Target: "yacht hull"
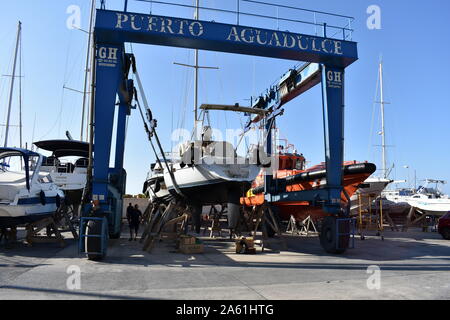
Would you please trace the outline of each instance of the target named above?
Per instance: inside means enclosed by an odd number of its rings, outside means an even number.
[[[210,205],[226,203],[234,203],[239,204],[239,199],[251,185],[251,181],[255,178],[259,170],[256,165],[214,165],[201,164],[193,166],[176,167],[173,173],[177,187],[186,198],[191,202],[203,205]],[[165,170],[164,175],[164,180],[170,193],[176,196],[177,192],[169,173]]]
[[[410,205],[416,209],[424,214],[432,216],[442,216],[450,212],[450,200],[446,199],[442,201],[437,201],[441,199],[431,199],[431,201],[408,201]]]
[[[377,205],[372,202],[379,197],[383,191],[391,181],[386,179],[374,179],[370,178],[361,183],[360,187],[352,197],[351,195],[351,212],[356,215],[359,211],[360,206],[362,210],[368,210],[370,206],[374,206]]]
[[[29,223],[37,221],[53,215],[56,212],[57,208],[56,198],[48,198],[45,205],[35,201],[41,201],[37,198],[28,198],[23,200],[25,200],[28,202],[35,202],[37,203],[19,204],[16,205],[12,204],[0,204],[0,228],[7,228]]]

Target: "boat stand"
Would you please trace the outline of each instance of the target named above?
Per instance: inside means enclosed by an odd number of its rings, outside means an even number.
[[[309,216],[301,222],[300,223],[301,226],[300,235],[308,237],[311,232],[312,234],[312,232],[316,234],[318,233],[318,231],[315,225],[313,220],[312,220],[311,216]],[[315,231],[311,231],[311,226],[312,228]]]
[[[60,230],[58,229],[56,221],[53,217],[49,217],[26,225],[26,229],[27,233],[26,236],[26,240],[29,245],[33,245],[35,243],[59,243],[61,247],[65,246],[64,238],[61,234]],[[48,235],[44,236],[40,235],[40,232],[45,229],[47,234]],[[54,234],[54,236],[51,235]]]
[[[309,216],[300,222],[298,224],[297,222],[293,215],[291,215],[288,224],[286,232],[291,233],[292,235],[296,234],[297,235],[308,237],[311,233],[318,234],[318,232],[313,220],[312,220],[311,216]],[[300,228],[299,230],[298,226],[299,224]],[[311,231],[311,227],[313,230],[315,231]]]
[[[186,233],[188,224],[188,220],[191,215],[191,211],[189,207],[178,201],[174,200],[166,207],[165,205],[158,205],[154,206],[150,220],[147,224],[141,239],[143,246],[143,251],[151,252],[154,247],[156,242],[162,241],[164,237],[175,241],[181,234]],[[169,227],[173,229],[167,232]]]
[[[360,194],[358,196],[359,207],[358,208],[358,217],[357,221],[358,225],[358,231],[361,240],[365,240],[365,236],[364,231],[377,231],[376,236],[380,237],[383,242],[384,240],[384,219],[386,218],[392,228],[393,222],[389,215],[383,210],[382,199],[379,199],[379,208],[375,210],[375,218],[373,218],[374,214],[373,213],[372,202],[375,198],[367,196],[368,203],[367,204],[367,210],[362,210],[363,203],[362,199],[364,196]]]
[[[74,220],[70,218],[70,213],[75,214],[76,210],[75,212],[74,206],[67,206],[63,204],[58,208],[58,209],[55,214],[55,219],[60,232],[69,232],[69,230],[72,234],[74,239],[77,240],[78,238],[78,234],[76,229],[74,225]]]
[[[4,243],[6,248],[10,248],[11,244],[12,243],[17,241],[17,228],[15,227],[11,227],[13,228],[4,228],[0,229],[0,244],[4,239]]]
[[[297,226],[297,222],[293,215],[291,215],[289,220],[286,232],[289,233],[293,234],[291,235],[297,234],[295,235],[300,235],[300,231]]]
[[[255,243],[260,245],[263,253],[266,248],[275,251],[287,250],[288,248],[277,220],[271,207],[269,204],[266,203],[260,206],[254,206],[248,216],[247,226],[254,226],[251,230],[251,236],[255,239]],[[269,236],[268,227],[272,228],[273,236]],[[258,234],[258,229],[261,225],[261,235]],[[273,237],[276,236],[277,238]]]
[[[421,214],[421,215],[417,217],[416,214],[418,212],[415,207],[412,207],[411,205],[407,218],[406,230],[407,229],[411,226],[413,226],[417,224],[419,222],[423,221],[428,216],[425,214]],[[423,223],[422,226],[423,228]]]
[[[74,239],[77,240],[78,238],[78,234],[69,216],[68,211],[68,207],[65,205],[61,205],[52,217],[45,218],[35,222],[26,225],[26,240],[29,245],[33,245],[35,243],[59,243],[61,247],[65,246],[64,238],[61,233],[70,231],[72,234]],[[40,232],[46,228],[46,236],[40,235]]]
[[[205,228],[203,234],[205,235],[209,230],[209,237],[211,238],[215,238],[214,232],[216,232],[220,238],[222,235],[221,220],[225,212],[225,206],[221,204],[221,211],[217,210],[215,206],[213,204],[209,213],[209,220],[211,221],[211,225]],[[231,235],[231,230],[230,232],[230,237]]]

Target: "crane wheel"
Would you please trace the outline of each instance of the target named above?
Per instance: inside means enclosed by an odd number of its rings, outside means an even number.
[[[104,256],[101,252],[102,246],[102,241],[103,241],[101,237],[85,237],[85,245],[87,252],[96,252],[94,253],[88,253],[88,259],[93,261],[97,261],[102,260]],[[86,236],[96,235],[100,236],[102,233],[102,221],[97,221],[92,220],[88,222],[86,228]]]
[[[328,216],[323,219],[322,226],[320,234],[320,241],[321,245],[326,252],[332,254],[341,254],[345,252],[348,247],[349,240],[349,236],[343,236],[337,237],[337,218]],[[340,248],[338,248],[338,241],[340,242],[339,245]]]

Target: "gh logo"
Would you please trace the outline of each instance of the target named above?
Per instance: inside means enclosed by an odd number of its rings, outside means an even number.
[[[327,73],[327,77],[328,81],[339,82],[339,83],[342,82],[342,72],[334,71],[328,71]]]
[[[118,48],[114,48],[100,47],[98,50],[98,54],[99,58],[103,59],[116,60],[117,60],[117,54]]]

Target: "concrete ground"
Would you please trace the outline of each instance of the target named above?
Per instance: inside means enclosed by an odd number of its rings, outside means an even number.
[[[287,236],[289,250],[279,253],[259,252],[255,255],[238,255],[233,253],[234,245],[225,239],[206,241],[205,254],[186,255],[175,252],[173,242],[159,243],[152,253],[142,252],[139,242],[128,242],[126,230],[120,240],[111,240],[107,258],[101,262],[92,262],[78,255],[76,242],[67,240],[67,245],[63,250],[54,244],[41,244],[30,247],[20,243],[9,249],[0,246],[0,299],[212,299],[216,300],[235,299],[437,299],[450,299],[450,241],[445,241],[437,233],[424,233],[418,230],[413,230],[406,233],[386,231],[384,242],[372,233],[363,241],[356,237],[355,249],[350,249],[343,255],[335,256],[324,253],[316,236],[311,238]],[[77,283],[68,271],[71,267],[80,270],[80,289],[72,286]]]

